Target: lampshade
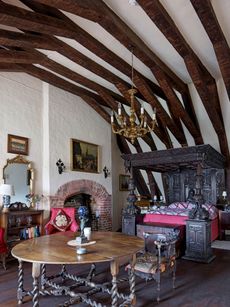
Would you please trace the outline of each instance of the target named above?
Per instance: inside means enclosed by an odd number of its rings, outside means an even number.
[[[227,192],[225,191],[223,191],[222,194],[223,197],[226,197],[227,196]]]
[[[15,195],[14,188],[12,185],[8,184],[1,184],[0,187],[0,195],[9,195],[7,196]]]

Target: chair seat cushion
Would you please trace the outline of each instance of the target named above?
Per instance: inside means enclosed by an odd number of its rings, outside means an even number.
[[[71,219],[64,211],[60,209],[57,214],[56,216],[51,223],[54,227],[60,231],[66,231],[69,227],[71,224]]]
[[[145,273],[151,274],[155,274],[158,267],[157,257],[152,254],[148,253],[145,253],[145,254],[137,258],[136,263],[134,267],[134,271],[139,271]],[[163,256],[161,259],[160,267],[159,268],[162,273],[166,270],[166,260]]]

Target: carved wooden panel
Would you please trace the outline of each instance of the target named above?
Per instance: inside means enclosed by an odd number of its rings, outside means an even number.
[[[186,201],[188,194],[189,190],[195,188],[196,176],[196,170],[183,169],[179,171],[163,173],[162,177],[165,190],[165,194],[166,202],[169,204],[173,202],[182,201]],[[208,202],[216,204],[218,199],[221,197],[223,189],[225,191],[225,178],[224,169],[217,169],[212,168],[208,169],[203,169],[202,173],[203,177],[203,181],[202,183],[203,187],[202,192],[203,190],[203,196],[204,202]]]

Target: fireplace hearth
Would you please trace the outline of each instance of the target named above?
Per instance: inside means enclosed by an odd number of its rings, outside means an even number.
[[[89,209],[90,215],[90,219],[89,223],[91,223],[92,230],[108,231],[112,231],[112,209],[111,196],[102,185],[94,181],[88,180],[76,180],[68,182],[61,186],[59,188],[54,196],[50,197],[50,201],[51,207],[76,207],[76,212],[82,201]],[[77,215],[76,219],[79,220]]]

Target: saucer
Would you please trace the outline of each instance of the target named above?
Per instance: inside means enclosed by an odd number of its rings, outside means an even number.
[[[75,241],[77,240],[71,240],[66,243],[70,246],[87,246],[92,245],[96,243],[96,241],[91,241],[84,243],[80,244]]]

